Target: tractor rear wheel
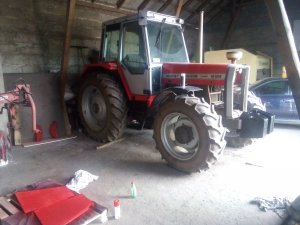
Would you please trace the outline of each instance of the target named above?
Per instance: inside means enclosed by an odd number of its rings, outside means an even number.
[[[105,142],[109,142],[118,139],[123,133],[126,124],[127,112],[127,106],[126,99],[121,86],[116,81],[106,74],[94,76],[89,77],[83,84],[80,89],[78,102],[79,104],[79,111],[80,117],[85,133],[92,138],[98,141]]]
[[[203,100],[195,97],[184,97],[180,98],[177,98],[167,103],[160,108],[155,117],[154,126],[154,138],[156,143],[156,147],[160,152],[162,156],[168,163],[171,167],[189,173],[207,169],[212,164],[216,161],[218,157],[223,151],[226,145],[225,136],[226,131],[222,124],[221,117],[215,112],[214,108]]]

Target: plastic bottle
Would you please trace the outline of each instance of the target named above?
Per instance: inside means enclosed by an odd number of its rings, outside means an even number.
[[[137,190],[135,185],[134,182],[131,182],[131,196],[132,198],[136,198],[137,196]]]
[[[120,201],[119,200],[115,200],[114,203],[114,215],[115,219],[120,219],[121,214],[120,209]]]

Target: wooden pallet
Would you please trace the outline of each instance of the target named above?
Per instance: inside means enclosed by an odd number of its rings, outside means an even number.
[[[19,212],[21,211],[15,206],[16,204],[11,198],[7,197],[0,197],[0,221],[1,221],[6,218],[10,216]]]

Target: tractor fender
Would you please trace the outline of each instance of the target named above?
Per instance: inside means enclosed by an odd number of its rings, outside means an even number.
[[[82,78],[87,76],[92,73],[97,72],[112,73],[116,73],[118,69],[118,66],[116,62],[99,62],[101,63],[93,64],[88,64],[84,65],[84,69],[80,76]]]
[[[176,97],[184,95],[187,96],[196,96],[196,92],[200,92],[204,90],[200,88],[192,86],[187,86],[184,88],[180,86],[175,86],[177,87],[170,87],[165,89],[156,96],[151,106],[150,110],[148,114],[149,117],[154,117],[154,116],[160,107],[164,104],[170,101],[175,99]]]

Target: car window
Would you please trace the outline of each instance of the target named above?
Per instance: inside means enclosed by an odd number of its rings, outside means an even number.
[[[288,94],[288,87],[287,82],[283,81],[271,81],[273,82],[266,83],[262,85],[256,89],[256,93],[260,94],[261,95],[266,95],[273,94],[284,95]]]

